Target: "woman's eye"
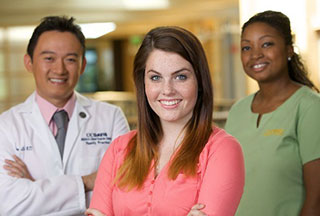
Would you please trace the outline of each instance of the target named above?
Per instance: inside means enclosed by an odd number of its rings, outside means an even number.
[[[275,43],[269,42],[265,42],[264,44],[263,42],[263,47],[268,47],[273,45]]]
[[[151,75],[151,80],[154,81],[158,81],[160,78],[161,77],[157,75],[153,75],[152,77]]]
[[[176,79],[181,80],[186,80],[187,78],[187,76],[182,74],[179,75],[178,76],[177,74]]]
[[[244,46],[240,49],[243,51],[247,51],[251,48],[248,46]]]

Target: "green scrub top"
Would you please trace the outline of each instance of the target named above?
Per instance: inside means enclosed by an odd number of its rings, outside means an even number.
[[[243,149],[245,161],[246,176],[244,193],[237,211],[236,216],[298,216],[302,208],[305,197],[305,192],[303,178],[303,165],[308,162],[320,158],[320,96],[304,85],[274,111],[262,115],[259,126],[257,127],[258,114],[251,111],[251,105],[255,94],[250,95],[236,103],[231,109],[229,113],[226,125],[226,131],[238,139]]]

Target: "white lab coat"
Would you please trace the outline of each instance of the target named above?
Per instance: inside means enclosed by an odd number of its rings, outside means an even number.
[[[69,121],[65,144],[64,154],[62,162],[60,155],[54,136],[43,118],[35,99],[35,92],[25,102],[14,107],[0,115],[0,216],[23,216],[48,215],[53,216],[83,215],[92,193],[85,194],[84,187],[81,176],[90,174],[96,171],[103,156],[110,142],[118,136],[128,131],[128,124],[121,110],[116,106],[102,102],[94,101],[76,93],[77,101],[72,116]],[[7,171],[3,169],[4,159],[11,159],[14,154],[21,158],[26,164],[35,181],[33,182],[27,179],[14,178],[7,175]]]

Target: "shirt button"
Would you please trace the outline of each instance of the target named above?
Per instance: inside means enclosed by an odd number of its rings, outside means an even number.
[[[147,206],[150,207],[151,207],[151,203],[147,203]]]
[[[151,184],[154,184],[155,181],[153,180],[152,179]]]
[[[149,191],[149,195],[152,195],[153,192],[151,191]]]

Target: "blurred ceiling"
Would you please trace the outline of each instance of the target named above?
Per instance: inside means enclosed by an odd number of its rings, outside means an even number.
[[[165,25],[176,24],[180,22],[185,22],[198,20],[208,18],[238,18],[238,0],[168,0],[168,7],[164,9],[142,10],[136,10],[128,9],[125,5],[125,1],[132,3],[142,2],[139,0],[0,0],[0,27],[23,25],[37,25],[42,17],[50,15],[66,15],[75,17],[77,23],[98,22],[107,22],[111,21],[116,23],[117,27],[117,31],[130,30],[130,29],[138,31],[139,28],[143,28],[152,25]],[[147,0],[148,3],[152,2],[157,0]]]

